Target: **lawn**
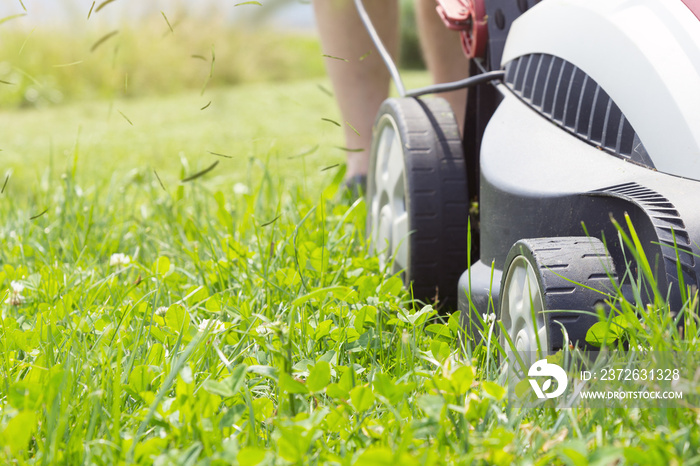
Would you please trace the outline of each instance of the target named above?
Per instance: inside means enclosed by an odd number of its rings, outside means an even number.
[[[332,176],[333,171],[322,173],[320,169],[343,162],[341,129],[321,118],[338,119],[333,100],[318,87],[322,80],[275,84],[249,84],[228,88],[216,88],[203,98],[197,90],[161,97],[89,101],[42,109],[0,111],[3,171],[12,170],[9,193],[25,192],[45,179],[56,182],[77,156],[77,180],[82,186],[100,184],[97,180],[124,179],[128,176],[140,176],[152,181],[156,170],[165,186],[177,186],[183,170],[189,175],[218,161],[219,165],[206,179],[207,186],[218,186],[229,193],[235,183],[247,181],[248,166],[253,159],[263,159],[268,168],[298,181],[305,179],[315,185]]]
[[[0,112],[1,181],[0,228],[0,462],[7,464],[515,464],[693,464],[700,456],[696,409],[515,408],[506,398],[495,345],[467,343],[460,337],[458,314],[438,315],[431,305],[413,305],[399,278],[386,273],[369,253],[365,239],[365,204],[339,196],[343,159],[341,129],[322,117],[342,123],[322,77],[294,81],[245,83],[208,89],[182,89],[170,94],[77,99],[44,108],[8,108]],[[680,341],[664,321],[641,309],[642,325],[630,341],[665,349],[698,349],[697,331]],[[698,303],[690,302],[686,313],[694,320]],[[423,82],[426,75],[416,72],[408,82]],[[620,299],[620,309],[636,313]]]
[[[490,348],[466,348],[459,344],[457,315],[438,317],[431,307],[413,307],[398,278],[386,275],[368,253],[364,238],[365,204],[337,198],[339,168],[322,169],[342,161],[337,132],[320,115],[333,115],[332,102],[311,82],[260,84],[217,91],[210,109],[199,110],[199,94],[114,103],[135,125],[109,110],[109,103],[91,102],[44,110],[4,111],[1,135],[15,172],[6,185],[0,202],[0,287],[3,291],[0,342],[0,452],[4,462],[61,463],[173,462],[190,464],[321,463],[360,464],[474,462],[509,464],[514,461],[611,464],[617,460],[639,463],[697,458],[696,412],[689,410],[519,410],[508,407],[495,365],[483,363]],[[188,183],[178,181],[217,161],[221,162],[209,173]],[[212,156],[211,150],[234,158]]]

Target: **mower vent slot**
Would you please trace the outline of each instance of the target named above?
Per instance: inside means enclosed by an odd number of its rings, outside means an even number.
[[[550,55],[550,68],[544,80],[544,99],[541,106],[542,110],[545,114],[552,114],[559,80],[562,73],[563,63],[559,60],[554,60]]]
[[[594,191],[592,194],[601,194],[621,198],[636,204],[646,213],[654,228],[665,264],[666,279],[667,283],[679,286],[678,269],[679,265],[685,286],[698,286],[698,277],[695,271],[696,261],[689,233],[683,220],[673,204],[661,194],[651,189],[633,182],[623,184],[609,187]]]
[[[583,87],[585,86],[588,77],[579,69],[575,67],[567,92],[565,111],[565,118],[563,122],[567,129],[573,130],[575,132],[576,128],[575,123],[577,118],[580,113]]]
[[[568,63],[564,63],[560,74],[556,84],[555,93],[555,101],[552,115],[545,115],[552,118],[560,124],[563,124],[563,119],[566,108],[566,103],[568,95],[568,90],[571,85],[574,72],[574,67]]]
[[[594,82],[586,76],[584,88],[578,105],[578,113],[576,119],[576,132],[580,134],[585,134],[590,139],[591,128],[592,124],[592,118],[598,95],[599,86],[596,86]],[[585,104],[590,101],[594,101],[591,106]]]
[[[654,166],[643,144],[634,129],[610,96],[595,80],[573,64],[561,58],[545,54],[531,54],[519,57],[506,64],[506,85],[523,101],[543,116],[559,126],[583,140],[609,153],[650,168]]]
[[[547,81],[546,77],[550,71],[551,63],[551,55],[542,55],[534,82],[533,94],[531,99],[534,106],[542,106],[542,102],[544,95],[545,85]]]

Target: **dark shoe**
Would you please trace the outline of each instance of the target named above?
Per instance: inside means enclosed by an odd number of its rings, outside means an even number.
[[[364,196],[366,191],[367,179],[367,175],[355,175],[345,180],[344,185],[343,193],[343,197],[346,197],[353,201],[360,197]]]

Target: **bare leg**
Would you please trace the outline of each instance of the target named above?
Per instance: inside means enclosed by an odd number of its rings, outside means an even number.
[[[436,5],[436,0],[416,0],[417,21],[420,39],[424,57],[434,82],[439,83],[459,80],[469,77],[469,63],[462,50],[459,34],[446,28],[435,9]],[[457,120],[458,124],[461,130],[464,124],[467,94],[467,90],[463,89],[440,95],[450,103]]]
[[[326,65],[339,105],[342,117],[356,129],[359,135],[343,121],[347,147],[351,149],[361,149],[363,152],[348,152],[346,178],[368,173],[372,128],[376,115],[381,104],[388,96],[390,76],[369,37],[357,13],[352,0],[313,0],[317,25],[321,40],[324,54],[339,58],[326,58]],[[396,0],[364,0],[364,4],[386,48],[395,56],[398,46],[398,6]]]

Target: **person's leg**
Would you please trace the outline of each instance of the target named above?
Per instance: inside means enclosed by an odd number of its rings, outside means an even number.
[[[458,32],[447,29],[436,11],[436,0],[416,0],[417,24],[424,58],[435,83],[440,83],[460,80],[469,77],[469,63],[462,50],[460,37]],[[439,94],[449,102],[455,114],[460,129],[463,130],[467,95],[467,89]]]
[[[313,0],[316,20],[324,54],[338,58],[325,58],[327,68],[342,116],[347,148],[362,152],[348,152],[346,179],[367,174],[373,124],[380,105],[388,96],[390,75],[370,39],[357,13],[352,0]],[[398,6],[396,0],[364,0],[364,4],[386,48],[395,56],[398,46]],[[357,130],[358,135],[347,123]]]

